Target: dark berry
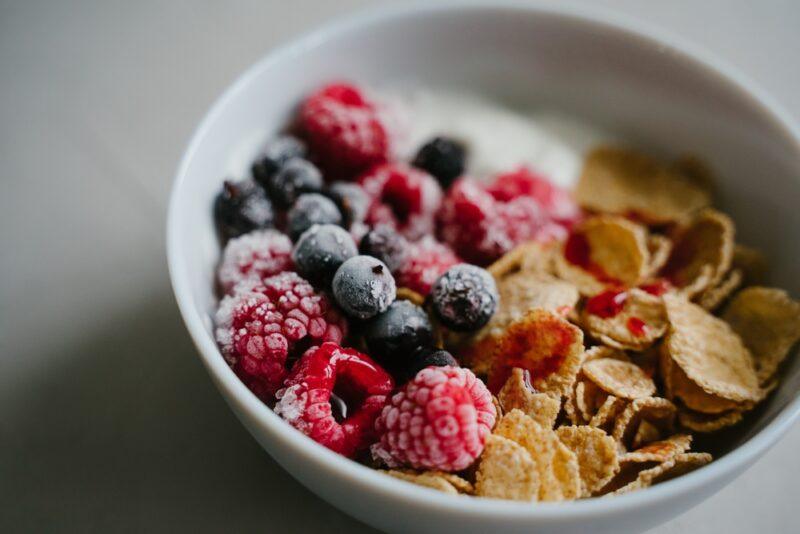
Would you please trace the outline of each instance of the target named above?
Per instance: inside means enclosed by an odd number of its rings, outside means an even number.
[[[438,349],[434,347],[420,347],[405,361],[405,365],[397,373],[398,383],[402,383],[412,379],[421,370],[431,366],[438,367],[444,367],[448,366],[459,367],[458,361],[453,357],[451,353],[443,349]]]
[[[461,264],[450,268],[434,283],[431,292],[434,311],[445,326],[457,331],[474,331],[485,325],[494,313],[498,305],[499,297],[495,281],[491,274],[484,269],[470,264]]]
[[[395,281],[388,268],[384,263],[377,259],[369,256],[355,256],[344,262],[336,272],[332,284],[333,295],[339,305],[347,315],[360,319],[369,319],[386,310],[396,297],[396,288]]]
[[[299,197],[287,215],[287,232],[292,239],[296,239],[304,232],[315,224],[329,224],[340,225],[342,221],[341,213],[333,201],[323,195],[315,193],[306,193]]]
[[[301,194],[321,191],[323,184],[322,174],[316,166],[309,161],[299,158],[292,158],[285,163],[271,178],[268,182],[268,190],[273,201],[281,208],[289,208]]]
[[[362,239],[360,245],[360,250],[361,254],[372,256],[380,260],[388,266],[391,272],[396,272],[403,264],[407,254],[409,243],[404,237],[391,227],[387,225],[379,225],[367,233]]]
[[[305,144],[300,140],[292,136],[284,135],[276,138],[270,141],[252,165],[252,174],[254,179],[264,187],[268,187],[270,179],[275,173],[281,167],[292,158],[301,158],[305,157],[307,152]]]
[[[344,217],[344,226],[348,228],[354,223],[363,222],[366,218],[370,203],[370,198],[360,185],[355,183],[338,181],[330,185],[327,190],[327,195],[336,203]]]
[[[425,170],[436,178],[445,189],[457,178],[463,174],[465,168],[466,150],[462,144],[444,137],[436,137],[421,147],[415,157],[413,163],[417,167]]]
[[[364,325],[363,334],[369,354],[382,363],[390,370],[396,370],[405,369],[408,358],[420,347],[432,345],[434,341],[433,327],[425,311],[420,307],[407,300],[397,300],[391,304],[385,312],[377,316]]]
[[[273,225],[273,210],[272,205],[264,190],[250,179],[238,182],[225,181],[221,192],[217,195],[214,205],[214,215],[217,226],[224,239],[236,237],[254,230],[268,228]]]
[[[292,259],[298,271],[301,275],[319,286],[326,285],[330,282],[340,265],[350,258],[359,254],[356,245],[351,235],[345,230],[339,226],[327,224],[313,226],[304,232],[297,241],[292,252]]]

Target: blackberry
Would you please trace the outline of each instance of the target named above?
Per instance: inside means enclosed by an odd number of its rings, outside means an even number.
[[[322,174],[314,164],[302,158],[292,158],[283,164],[268,181],[268,190],[273,201],[281,208],[289,208],[301,194],[321,191],[323,186]]]
[[[449,366],[458,367],[459,363],[450,352],[443,349],[438,349],[434,347],[420,347],[406,360],[405,364],[400,370],[396,372],[398,383],[403,383],[408,381],[415,377],[418,372],[428,367],[442,367]]]
[[[422,347],[433,345],[434,341],[433,327],[425,311],[420,307],[407,300],[397,300],[390,305],[385,312],[377,316],[364,325],[363,334],[369,354],[382,363],[387,368],[393,371],[404,370],[407,366],[406,361],[414,352]]]
[[[331,184],[327,190],[327,194],[338,206],[344,218],[344,227],[349,228],[353,223],[363,222],[366,218],[370,203],[370,198],[360,185],[349,182],[338,181]]]
[[[340,265],[350,258],[359,254],[356,245],[351,235],[345,230],[339,226],[327,224],[313,226],[304,232],[297,241],[292,252],[292,259],[299,273],[305,278],[319,286],[326,285],[330,282]]]
[[[315,224],[329,224],[340,225],[342,221],[341,213],[334,202],[328,198],[320,194],[314,193],[307,193],[300,196],[287,214],[287,232],[293,240],[297,239],[301,234]]]
[[[470,264],[460,264],[452,267],[439,277],[432,287],[431,294],[434,311],[443,324],[452,330],[461,331],[474,331],[485,325],[494,313],[498,304],[499,296],[494,279],[490,273],[484,269]]]
[[[292,136],[284,135],[276,138],[269,142],[253,164],[251,170],[254,180],[264,187],[268,187],[270,178],[287,162],[293,158],[301,158],[305,157],[307,152],[306,145],[300,140]]]
[[[379,225],[367,233],[362,239],[360,245],[360,250],[361,254],[372,256],[380,260],[386,264],[393,273],[397,271],[404,263],[407,253],[409,243],[404,237],[391,227],[387,225]]]
[[[377,259],[369,256],[356,256],[347,260],[338,268],[332,282],[332,290],[334,297],[342,310],[348,315],[362,320],[371,318],[386,310],[396,297],[396,286],[395,281],[388,268],[384,263]]]
[[[413,160],[413,165],[426,171],[438,179],[443,188],[447,188],[455,179],[462,175],[465,169],[466,151],[462,144],[454,140],[444,137],[436,137],[421,147]]]
[[[274,215],[272,205],[264,190],[250,179],[238,182],[225,181],[222,190],[217,196],[214,203],[214,216],[217,227],[224,240],[239,236],[254,230],[272,227]]]

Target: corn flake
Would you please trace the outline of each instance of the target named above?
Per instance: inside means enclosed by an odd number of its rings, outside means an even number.
[[[489,435],[487,440],[476,475],[475,494],[479,496],[522,501],[533,501],[538,500],[540,485],[539,471],[536,464],[528,450],[516,442],[499,435]]]
[[[743,418],[743,412],[740,410],[734,410],[720,414],[705,414],[685,409],[681,409],[678,414],[678,421],[682,427],[695,432],[704,433],[710,433],[739,423]]]
[[[594,149],[587,157],[575,194],[579,203],[586,208],[595,211],[624,215],[633,214],[650,224],[662,224],[683,220],[695,212],[709,205],[711,200],[709,192],[684,173],[671,168],[651,157],[626,148],[605,146]]]
[[[632,400],[617,418],[614,425],[612,435],[621,448],[627,449],[631,448],[633,439],[642,421],[646,421],[660,430],[663,435],[668,435],[673,429],[677,409],[675,405],[667,399],[658,397],[648,397]]]
[[[602,430],[587,426],[561,426],[556,432],[560,441],[575,454],[578,461],[581,484],[581,496],[588,497],[607,483],[615,475],[619,468],[619,462],[616,451],[616,442]]]
[[[517,367],[529,370],[531,386],[539,392],[555,395],[565,395],[574,382],[581,365],[583,356],[583,334],[580,329],[558,315],[545,310],[533,309],[510,325],[501,336],[492,336],[487,339],[488,343],[478,343],[471,350],[487,351],[492,362],[488,380],[489,390],[498,391],[505,383],[513,368]]]
[[[676,236],[670,257],[662,271],[672,284],[679,288],[682,294],[691,297],[719,284],[732,265],[735,232],[733,223],[728,216],[711,209],[705,209],[693,221]]]
[[[703,291],[696,300],[699,305],[707,310],[712,311],[719,307],[729,296],[741,286],[744,278],[741,269],[733,269],[727,275],[719,284]]]
[[[543,427],[519,410],[515,409],[504,415],[497,424],[494,430],[495,434],[514,441],[526,449],[535,463],[539,474],[540,485],[538,498],[542,501],[557,501],[574,498],[580,493],[580,480],[577,459],[574,454],[561,443],[553,430]]]
[[[688,451],[692,442],[692,436],[689,434],[677,434],[659,441],[654,441],[640,447],[636,448],[631,452],[626,453],[620,457],[620,463],[624,464],[628,462],[642,463],[647,462],[655,462],[662,463],[681,453]]]
[[[634,288],[625,292],[625,298],[621,310],[608,318],[591,312],[589,306],[585,307],[582,314],[582,322],[592,337],[609,346],[624,349],[640,351],[647,348],[664,335],[668,326],[662,298],[650,294],[642,290]]]
[[[526,377],[526,372],[519,368],[514,368],[505,384],[498,394],[498,400],[504,414],[514,409],[518,409],[533,419],[543,427],[551,428],[555,425],[561,406],[558,399],[546,394],[534,392]]]
[[[686,374],[688,378],[708,393],[734,401],[757,401],[762,396],[756,375],[752,357],[739,336],[731,328],[726,322],[712,315],[702,308],[679,297],[665,295],[664,300],[671,327],[663,345],[670,357]]]
[[[645,277],[649,268],[650,254],[647,244],[647,231],[645,227],[622,217],[606,216],[599,216],[588,219],[575,228],[571,236],[564,244],[554,258],[554,268],[557,276],[577,287],[581,294],[590,296],[602,292],[608,284],[634,286]],[[574,247],[581,252],[570,252]],[[573,253],[579,257],[573,258]]]
[[[642,369],[632,363],[609,358],[601,358],[585,363],[582,367],[582,373],[590,379],[599,387],[610,394],[623,399],[634,399],[652,396],[656,391],[656,386],[652,379],[644,373]]]
[[[722,317],[741,338],[753,356],[759,383],[765,383],[774,375],[794,344],[800,339],[800,303],[791,299],[784,290],[762,287],[753,287],[742,290],[735,296]]]

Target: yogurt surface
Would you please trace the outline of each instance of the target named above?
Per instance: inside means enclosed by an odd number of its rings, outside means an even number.
[[[487,97],[472,94],[430,89],[389,89],[375,92],[376,97],[387,105],[387,121],[391,123],[395,139],[394,151],[399,159],[410,160],[421,145],[437,135],[455,138],[466,144],[468,151],[467,171],[470,176],[483,181],[490,180],[494,174],[513,170],[523,166],[546,176],[554,183],[563,187],[570,187],[577,181],[585,152],[593,146],[614,139],[611,135],[575,117],[551,110],[537,109],[513,109]]]

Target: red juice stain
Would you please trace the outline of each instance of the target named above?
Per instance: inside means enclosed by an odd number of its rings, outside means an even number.
[[[557,320],[540,322],[534,329],[523,323],[511,327],[502,341],[488,380],[488,388],[492,393],[497,394],[510,376],[512,369],[516,367],[523,369],[529,377],[531,382],[543,379],[559,371],[575,338],[575,332],[569,325]]]
[[[591,246],[588,240],[584,234],[577,232],[572,232],[567,239],[564,250],[565,257],[568,262],[579,267],[593,275],[598,280],[612,284],[619,284],[619,281],[607,274],[602,267],[591,260]]]
[[[672,251],[666,264],[662,269],[660,274],[669,281],[672,285],[680,287],[684,285],[684,281],[680,279],[679,273],[691,263],[697,255],[697,251],[694,243],[685,240],[678,242],[677,246]]]
[[[630,333],[637,337],[642,337],[646,335],[647,331],[647,326],[645,322],[640,319],[636,317],[632,317],[628,319],[626,326]]]
[[[590,254],[590,246],[588,241],[583,234],[573,232],[569,236],[565,244],[565,248],[564,253],[567,261],[586,270],[590,270],[591,263]]]
[[[639,288],[646,292],[655,296],[660,296],[664,294],[672,288],[672,284],[666,278],[661,278],[653,282],[639,286]]]
[[[616,316],[622,311],[629,293],[622,289],[609,289],[589,299],[586,303],[586,312],[593,315],[603,318],[610,318]]]

